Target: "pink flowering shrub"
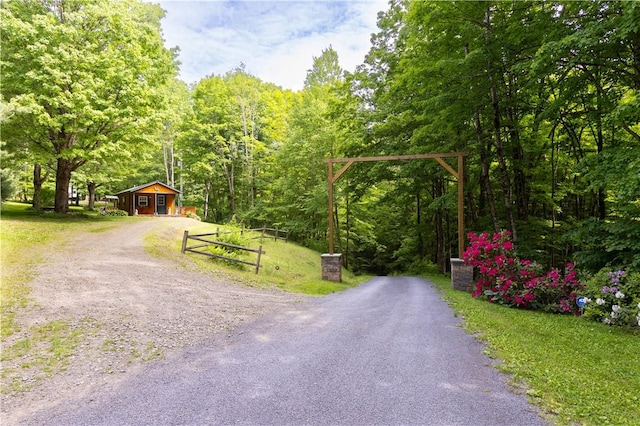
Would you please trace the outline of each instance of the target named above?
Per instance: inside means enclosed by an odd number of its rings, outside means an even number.
[[[462,255],[466,264],[475,266],[478,276],[473,297],[486,296],[490,302],[504,304],[510,306],[531,309],[537,309],[553,312],[578,314],[579,311],[575,302],[578,291],[584,288],[577,279],[573,264],[567,264],[566,273],[562,274],[556,269],[547,272],[537,263],[517,258],[509,231],[504,231],[491,236],[486,233],[478,235],[469,232],[470,244]]]

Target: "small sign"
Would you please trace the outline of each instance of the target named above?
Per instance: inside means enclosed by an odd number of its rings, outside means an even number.
[[[583,296],[579,296],[578,298],[577,296],[576,302],[577,306],[581,308],[585,307],[585,306],[587,303],[587,297]]]

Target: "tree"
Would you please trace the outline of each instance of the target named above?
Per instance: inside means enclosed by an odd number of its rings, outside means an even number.
[[[279,196],[272,206],[271,213],[273,220],[286,226],[300,240],[311,246],[322,250],[326,242],[317,243],[323,239],[327,229],[327,205],[326,166],[321,160],[335,155],[339,142],[336,126],[329,117],[329,107],[335,96],[334,91],[341,83],[343,72],[339,65],[337,53],[330,47],[323,50],[321,56],[313,58],[313,68],[307,72],[304,89],[293,98],[288,116],[288,133],[278,148],[275,157],[275,164],[279,169],[271,190]]]
[[[55,211],[62,213],[68,211],[68,190],[72,173],[87,163],[108,155],[110,145],[146,144],[153,128],[159,124],[154,114],[161,108],[159,89],[176,73],[173,54],[163,46],[159,21],[163,14],[159,7],[131,0],[96,0],[90,1],[60,0],[55,2],[28,0],[20,2],[2,2],[0,25],[3,43],[2,68],[2,94],[17,113],[5,124],[15,129],[9,133],[26,144],[30,150],[37,150],[55,162],[56,180]]]
[[[170,186],[175,187],[175,175],[176,157],[181,158],[176,152],[176,141],[179,137],[180,127],[185,118],[189,113],[191,108],[190,101],[191,101],[189,89],[185,83],[176,79],[172,79],[162,90],[165,106],[164,110],[160,112],[160,118],[162,121],[162,127],[158,136],[162,147],[162,162],[164,166],[165,176],[165,182]]]
[[[335,84],[343,80],[343,76],[344,72],[339,64],[338,53],[330,46],[326,49],[322,50],[321,56],[317,57],[313,57],[313,68],[307,71],[307,75],[305,79],[304,86],[308,89],[313,87],[317,87],[329,84],[330,85]]]
[[[588,265],[631,265],[638,252],[637,177],[639,116],[637,90],[639,30],[637,25],[640,9],[635,2],[408,2],[396,1],[379,18],[380,32],[373,37],[373,45],[364,65],[349,79],[353,95],[361,101],[356,115],[365,119],[369,133],[346,146],[353,156],[408,152],[436,152],[462,150],[471,152],[467,166],[467,224],[473,228],[510,229],[523,255],[556,265],[563,264],[576,248],[585,249],[584,241],[590,241],[586,251],[593,256]],[[448,189],[446,178],[428,167],[372,167],[370,173],[352,173],[353,188],[366,188],[386,178],[415,177],[415,187],[399,180],[394,192],[401,203],[407,191],[414,191],[418,213],[416,249],[421,251],[420,214],[432,215],[434,259],[442,259],[442,218],[446,216]],[[401,213],[397,220],[407,220]]]

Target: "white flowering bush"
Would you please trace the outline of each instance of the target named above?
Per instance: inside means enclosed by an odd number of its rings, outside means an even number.
[[[610,325],[616,325],[634,327],[640,327],[640,273],[629,273],[623,270],[608,271],[601,271],[586,282],[587,302],[584,313],[584,317]]]

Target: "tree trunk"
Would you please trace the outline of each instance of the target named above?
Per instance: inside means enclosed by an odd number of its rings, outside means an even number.
[[[37,211],[42,211],[43,204],[42,195],[41,188],[42,190],[42,184],[45,182],[48,175],[48,171],[43,178],[41,174],[42,173],[41,166],[39,163],[34,164],[33,179],[33,189],[34,191],[32,203],[33,208]]]
[[[223,165],[223,170],[228,186],[228,191],[229,203],[231,215],[234,215],[236,206],[235,189],[234,181],[235,169],[233,161],[231,160],[229,165]]]
[[[482,124],[480,119],[480,115],[476,107],[474,110],[474,126],[478,143],[480,150],[481,174],[480,175],[480,194],[479,209],[484,210],[484,203],[488,204],[491,218],[495,233],[500,232],[500,227],[495,206],[493,190],[491,183],[489,174],[490,164],[489,156],[490,150],[490,144],[485,145]],[[469,55],[469,48],[468,44],[465,44],[465,55]]]
[[[514,105],[516,101],[514,93],[517,93],[516,80],[513,76],[510,76],[510,81],[508,94],[510,106],[505,109],[509,137],[510,141],[512,162],[514,178],[514,187],[516,210],[519,219],[527,222],[529,214],[529,199],[530,193],[525,172],[525,158],[524,151],[521,145],[520,134],[516,107]]]
[[[417,240],[418,250],[420,261],[424,258],[425,254],[423,233],[422,228],[422,215],[421,196],[419,188],[416,192],[416,216],[417,236]]]
[[[435,245],[435,263],[437,264],[440,271],[445,272],[447,260],[446,257],[446,247],[444,227],[444,217],[442,209],[438,206],[434,216],[436,236]],[[440,178],[436,178],[433,182],[433,199],[435,200],[443,196],[445,190],[444,183],[444,179]]]
[[[490,39],[491,17],[491,11],[487,8],[486,15],[486,46],[489,57],[487,61],[487,72],[490,85],[490,94],[493,117],[492,123],[493,127],[494,144],[496,148],[496,154],[501,177],[501,182],[504,200],[505,212],[509,228],[512,234],[513,243],[517,245],[517,235],[512,205],[511,184],[505,158],[504,150],[501,131],[501,110],[498,93],[498,81],[497,76],[499,71],[493,64],[491,58],[491,43]]]
[[[491,90],[492,106],[494,111],[493,122],[494,142],[496,149],[496,153],[501,179],[501,183],[504,200],[505,212],[509,228],[512,234],[512,239],[515,245],[517,242],[517,236],[512,204],[511,185],[507,165],[505,159],[504,150],[501,133],[500,114],[500,110],[496,87],[492,85]]]
[[[336,232],[338,251],[339,253],[343,253],[342,247],[341,228],[340,229],[339,213],[337,204],[336,203],[334,210],[334,220]]]
[[[344,268],[348,268],[350,264],[349,261],[350,234],[351,233],[350,224],[350,205],[349,201],[350,197],[346,195],[345,199],[346,207],[346,214],[345,212],[346,217],[345,230],[346,237],[344,254],[343,259]],[[347,188],[348,186],[348,180],[347,182]]]
[[[58,213],[67,213],[69,208],[69,185],[72,171],[74,170],[73,163],[69,160],[62,158],[58,158],[57,162],[56,177],[55,202],[54,210]]]
[[[474,119],[476,134],[480,151],[480,156],[481,170],[480,177],[481,195],[484,194],[481,198],[485,200],[488,205],[493,226],[496,233],[500,232],[500,227],[494,200],[494,195],[489,173],[490,167],[490,161],[489,156],[490,148],[490,144],[483,141],[482,128],[478,112],[474,112]],[[479,208],[484,209],[482,201]]]
[[[170,186],[174,187],[175,189],[175,170],[174,166],[175,162],[175,155],[172,137],[170,140],[171,147],[170,145],[170,183],[171,181]]]
[[[174,152],[173,139],[171,135],[167,129],[167,141],[162,143],[164,164],[166,180],[168,186],[175,187],[174,160]]]
[[[597,107],[596,123],[597,129],[596,136],[598,157],[600,162],[602,163],[602,153],[604,150],[604,137],[602,119],[602,88],[599,80],[595,80],[597,81],[596,85]],[[597,196],[598,210],[598,218],[601,220],[605,220],[606,216],[605,193],[605,187],[599,187]]]
[[[98,185],[94,184],[96,183],[91,181],[87,183],[88,199],[88,210],[93,211],[95,207],[95,196]]]
[[[204,186],[205,188],[205,201],[203,214],[205,221],[208,219],[209,215],[209,202],[210,198],[211,180],[207,179]]]

